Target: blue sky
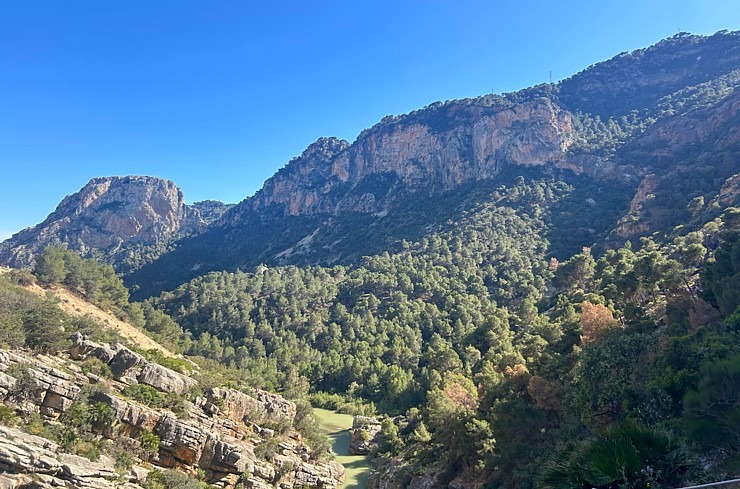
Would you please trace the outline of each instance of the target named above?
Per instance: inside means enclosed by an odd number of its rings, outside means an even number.
[[[254,193],[268,177],[320,136],[337,136],[353,141],[360,131],[387,115],[404,113],[435,101],[512,91],[546,81],[551,70],[554,82],[620,52],[645,47],[680,30],[701,34],[740,29],[740,2],[733,0],[520,1],[270,1],[40,1],[4,2],[0,15],[0,239],[43,220],[65,195],[75,192],[94,176],[145,174],[173,179],[183,190],[187,203],[211,198],[234,203]]]

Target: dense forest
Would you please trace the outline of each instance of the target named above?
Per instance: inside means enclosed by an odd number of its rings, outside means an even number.
[[[196,359],[213,375],[232,382],[282,391],[291,398],[352,412],[384,416],[377,466],[402,485],[415,476],[433,474],[438,485],[460,476],[496,487],[664,487],[717,479],[738,470],[738,382],[740,374],[740,282],[740,209],[728,208],[711,221],[657,240],[647,238],[595,255],[589,247],[559,261],[551,252],[552,211],[572,197],[575,188],[557,179],[517,177],[510,186],[499,185],[455,223],[416,242],[403,242],[401,251],[368,257],[357,267],[259,267],[251,272],[213,272],[143,303],[128,303],[128,293],[110,266],[83,259],[63,248],[48,248],[36,259],[35,277],[21,271],[9,275],[15,283],[62,284],[146,330],[153,337]],[[58,334],[60,320],[76,331],[99,331],[84,320],[65,318],[50,298],[38,298],[6,282],[2,289],[2,344],[54,352],[69,340]],[[313,432],[314,444],[326,443]]]
[[[519,179],[510,187],[499,187],[456,225],[414,243],[404,243],[402,252],[367,257],[359,267],[259,267],[251,272],[213,272],[144,304],[165,312],[193,336],[183,337],[180,348],[250,373],[251,380],[271,389],[310,389],[314,404],[387,414],[380,451],[402,465],[393,477],[408,481],[414,474],[438,473],[437,484],[463,474],[496,487],[562,487],[665,486],[712,479],[737,470],[737,426],[738,328],[738,210],[733,208],[692,231],[658,242],[646,238],[594,256],[588,247],[565,260],[548,257],[547,211],[572,191],[563,182]],[[599,459],[605,450],[620,454],[616,462]]]

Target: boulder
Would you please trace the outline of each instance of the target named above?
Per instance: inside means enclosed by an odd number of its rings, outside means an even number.
[[[100,402],[112,408],[118,421],[137,429],[144,429],[148,431],[153,431],[162,415],[159,411],[134,403],[128,401],[108,393],[98,392],[92,397],[93,402]]]
[[[274,489],[272,485],[268,484],[262,480],[257,478],[251,477],[246,479],[245,487],[248,489]]]
[[[239,474],[246,472],[252,473],[254,468],[255,457],[251,447],[227,443],[210,436],[204,447],[199,463],[201,468],[217,472]]]
[[[340,465],[334,462],[326,464],[319,464],[301,463],[296,468],[294,476],[294,486],[303,487],[318,487],[324,489],[334,489],[338,487],[344,476],[344,468]]]
[[[94,462],[80,456],[58,452],[59,448],[57,444],[44,438],[28,434],[14,428],[0,427],[0,480],[0,488],[21,488],[32,487],[37,488],[70,487],[85,489],[110,489],[122,487],[112,459],[104,456]],[[123,486],[129,489],[142,489],[137,484],[127,484]]]
[[[257,389],[253,389],[254,397],[237,390],[224,388],[215,388],[208,391],[207,395],[209,403],[219,406],[222,415],[237,422],[258,423],[267,421],[277,423],[285,422],[292,423],[295,417],[296,407],[294,403],[274,394]]]
[[[126,348],[121,346],[109,364],[111,372],[115,379],[120,380],[131,370],[135,367],[145,362],[144,358],[140,355]]]
[[[168,453],[175,459],[181,463],[193,465],[199,460],[206,440],[206,436],[204,432],[197,427],[180,420],[170,415],[166,414],[160,418],[153,431],[160,437],[160,450]]]
[[[111,362],[116,354],[116,350],[108,344],[101,344],[91,341],[84,335],[78,332],[72,337],[73,344],[70,350],[70,356],[76,360],[83,360],[88,356],[92,356],[99,359],[107,364]]]
[[[152,362],[147,362],[142,369],[137,378],[139,383],[150,385],[160,391],[167,392],[173,392],[178,394],[182,394],[198,383],[195,380],[168,368]]]
[[[353,419],[353,425],[349,432],[350,436],[350,449],[351,453],[359,455],[371,454],[377,447],[379,435],[382,429],[379,421],[375,417],[355,416]]]
[[[280,422],[286,422],[292,424],[296,414],[296,404],[278,395],[259,389],[253,389],[254,396],[257,400],[268,417],[269,421]]]
[[[258,461],[254,463],[253,470],[252,474],[268,482],[272,482],[274,480],[276,472],[275,467],[272,465],[263,461]]]

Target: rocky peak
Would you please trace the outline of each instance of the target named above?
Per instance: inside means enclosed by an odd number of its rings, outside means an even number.
[[[151,245],[203,230],[205,225],[198,212],[185,204],[181,190],[171,181],[155,177],[141,176],[116,177],[94,178],[79,191],[64,198],[55,210],[41,223],[18,233],[0,245],[0,263],[16,266],[27,266],[32,263],[34,255],[47,246],[63,244],[86,255],[99,250],[104,256],[111,256],[126,246],[134,244]]]
[[[303,159],[308,158],[322,158],[329,159],[349,147],[350,143],[348,141],[339,139],[335,137],[322,137],[308,146],[299,157]]]
[[[327,179],[331,179],[331,163],[335,156],[346,150],[350,145],[347,141],[332,137],[322,137],[307,147],[300,156],[294,158],[273,176],[265,182],[264,186],[252,197],[246,199],[225,215],[222,224],[235,224],[247,213],[277,205],[284,209],[285,215],[296,215],[304,212],[312,207],[313,201],[313,195],[319,194]]]
[[[348,209],[363,212],[379,212],[382,204],[377,193],[361,190],[362,181],[382,175],[390,181],[398,181],[409,191],[424,189],[451,190],[466,182],[493,177],[507,164],[523,165],[566,164],[565,153],[571,143],[572,131],[570,116],[547,98],[538,98],[518,105],[487,107],[474,106],[456,111],[455,121],[448,127],[442,128],[432,123],[424,110],[413,117],[395,118],[366,131],[352,144],[333,138],[321,138],[271,178],[257,194],[241,203],[228,216],[228,222],[236,223],[247,214],[276,205],[285,215],[332,214]],[[433,106],[426,110],[435,111],[439,107]]]
[[[201,219],[207,224],[217,221],[223,214],[236,204],[227,204],[220,201],[212,200],[205,200],[203,201],[196,202],[189,206],[199,212]]]

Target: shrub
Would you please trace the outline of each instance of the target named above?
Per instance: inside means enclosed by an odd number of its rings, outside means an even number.
[[[0,424],[11,427],[16,426],[18,423],[19,419],[14,409],[4,404],[0,404]]]
[[[164,406],[165,402],[165,397],[159,391],[152,387],[144,384],[137,384],[131,385],[123,389],[122,393],[123,395],[135,400],[153,408],[160,408]]]
[[[98,376],[108,379],[112,379],[113,378],[112,374],[108,365],[101,360],[97,358],[93,357],[89,357],[79,364],[79,366],[84,374],[87,374],[91,373]]]
[[[146,480],[142,486],[146,489],[203,489],[209,486],[184,473],[169,469],[164,471],[156,470],[149,473]]]
[[[37,388],[36,379],[32,373],[30,367],[26,364],[17,363],[11,366],[6,373],[17,380],[14,385],[9,391],[9,397],[15,398],[20,400],[29,399],[33,396]]]
[[[149,430],[142,429],[137,436],[137,440],[139,441],[141,448],[145,455],[144,459],[145,458],[150,458],[158,452],[161,439],[155,434],[148,431]]]

